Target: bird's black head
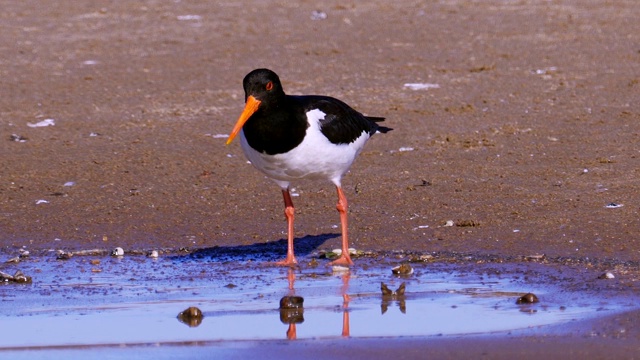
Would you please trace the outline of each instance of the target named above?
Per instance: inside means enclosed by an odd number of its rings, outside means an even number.
[[[231,132],[227,141],[227,144],[231,143],[247,121],[252,118],[253,114],[262,114],[271,112],[280,107],[285,96],[281,83],[277,74],[270,70],[266,69],[256,69],[246,75],[243,81],[243,86],[245,93],[245,107],[243,111]]]
[[[245,102],[249,95],[260,101],[265,105],[274,101],[275,101],[285,95],[278,75],[274,72],[268,69],[256,69],[247,74],[243,80],[243,86],[245,93]]]

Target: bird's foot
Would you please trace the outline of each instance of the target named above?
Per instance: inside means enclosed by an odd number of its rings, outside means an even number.
[[[283,260],[275,262],[275,265],[280,266],[286,266],[293,267],[297,265],[298,263],[297,259],[295,257],[291,256],[287,256],[287,258]]]
[[[354,264],[349,255],[344,253],[339,257],[339,258],[329,263],[329,265],[334,266],[350,266],[354,265]]]

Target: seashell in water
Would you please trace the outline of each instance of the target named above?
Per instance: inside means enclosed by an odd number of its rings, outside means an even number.
[[[530,304],[539,302],[539,300],[537,296],[535,294],[531,293],[528,293],[522,296],[517,299],[516,304]]]

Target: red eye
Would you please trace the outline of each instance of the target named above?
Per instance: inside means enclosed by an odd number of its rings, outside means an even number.
[[[273,89],[273,82],[269,81],[266,85],[266,90],[269,91]]]

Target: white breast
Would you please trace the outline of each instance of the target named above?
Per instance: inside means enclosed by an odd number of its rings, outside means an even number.
[[[342,177],[348,170],[355,158],[364,146],[370,136],[365,130],[354,142],[347,144],[333,144],[320,132],[320,121],[327,115],[316,108],[306,113],[309,124],[303,141],[297,147],[286,153],[273,155],[259,153],[249,146],[243,132],[240,133],[241,145],[245,155],[254,166],[271,178],[283,188],[287,187],[289,183],[300,179],[329,180],[339,186]]]

